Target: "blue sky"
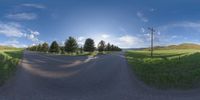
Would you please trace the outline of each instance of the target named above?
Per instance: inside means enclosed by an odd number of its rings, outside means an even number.
[[[149,34],[148,27],[154,27],[156,30],[155,37],[155,45],[166,45],[184,43],[188,42],[191,43],[200,43],[200,1],[196,0],[0,0],[0,45],[9,45],[17,47],[25,47],[45,42],[51,43],[54,40],[58,41],[61,46],[64,42],[69,36],[75,37],[80,45],[82,45],[85,39],[90,37],[94,39],[96,44],[101,40],[112,43],[119,46],[123,48],[130,48],[145,47],[149,46]]]

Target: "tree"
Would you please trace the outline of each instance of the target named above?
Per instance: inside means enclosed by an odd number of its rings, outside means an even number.
[[[40,43],[37,48],[37,51],[42,51],[42,45]]]
[[[49,48],[48,43],[46,43],[46,42],[42,44],[42,48],[41,51],[43,52],[47,52]]]
[[[76,51],[78,47],[77,41],[72,37],[70,37],[66,40],[65,45],[65,51],[69,53],[72,53]]]
[[[81,55],[83,52],[83,47],[81,45],[80,50]]]
[[[96,49],[95,48],[94,40],[90,38],[86,39],[84,46],[84,51],[91,52],[92,52]]]
[[[49,52],[54,53],[59,53],[60,51],[60,49],[58,43],[55,41],[53,41],[50,47]]]
[[[65,54],[65,51],[64,46],[62,46],[60,47],[61,53],[61,54]]]
[[[107,51],[111,51],[111,46],[109,42],[106,46],[105,50]]]
[[[102,40],[101,40],[98,45],[98,50],[99,52],[103,52],[105,49],[105,42]]]
[[[114,45],[112,43],[111,47],[111,51],[114,51]]]

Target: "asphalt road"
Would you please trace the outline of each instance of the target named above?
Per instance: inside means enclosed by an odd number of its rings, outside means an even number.
[[[159,90],[145,86],[142,82],[137,80],[127,63],[124,57],[122,52],[106,55],[102,55],[95,57],[90,58],[84,56],[78,57],[71,57],[55,55],[48,55],[30,52],[24,52],[24,58],[21,62],[15,76],[7,82],[4,86],[0,88],[0,100],[200,100],[200,93],[199,89],[186,91],[168,90]]]

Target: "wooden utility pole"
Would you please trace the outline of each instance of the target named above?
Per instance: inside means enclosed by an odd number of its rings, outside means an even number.
[[[150,30],[151,34],[151,57],[153,57],[153,44],[154,34],[155,30],[152,28],[147,28]]]

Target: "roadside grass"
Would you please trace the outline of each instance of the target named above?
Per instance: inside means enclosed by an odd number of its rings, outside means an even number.
[[[154,55],[152,59],[150,56],[150,51],[142,50],[130,50],[132,51],[127,51],[126,54],[125,54],[129,64],[131,65],[136,75],[141,80],[145,83],[151,86],[162,89],[168,89],[172,88],[181,89],[188,89],[196,87],[199,87],[200,83],[200,50],[158,50],[154,51]]]
[[[63,55],[72,56],[95,56],[99,53],[96,51],[92,52],[85,52],[79,53],[81,52],[73,53],[66,53]]]
[[[92,56],[93,57],[98,55],[109,54],[115,51],[105,51],[101,52],[95,51],[93,52],[84,52],[80,53],[82,52],[68,53],[63,53],[65,54],[59,53],[45,53],[47,54],[60,55],[73,56]]]
[[[77,53],[69,54],[66,53],[65,55],[78,56],[93,56],[91,57],[99,55],[109,54],[113,52],[111,51],[105,51],[101,52],[96,51],[92,52],[87,52],[79,53],[81,52]]]
[[[18,49],[8,50],[2,49],[4,50],[0,50],[0,85],[1,85],[12,75],[13,75],[16,69],[16,67],[22,57],[22,49]]]

